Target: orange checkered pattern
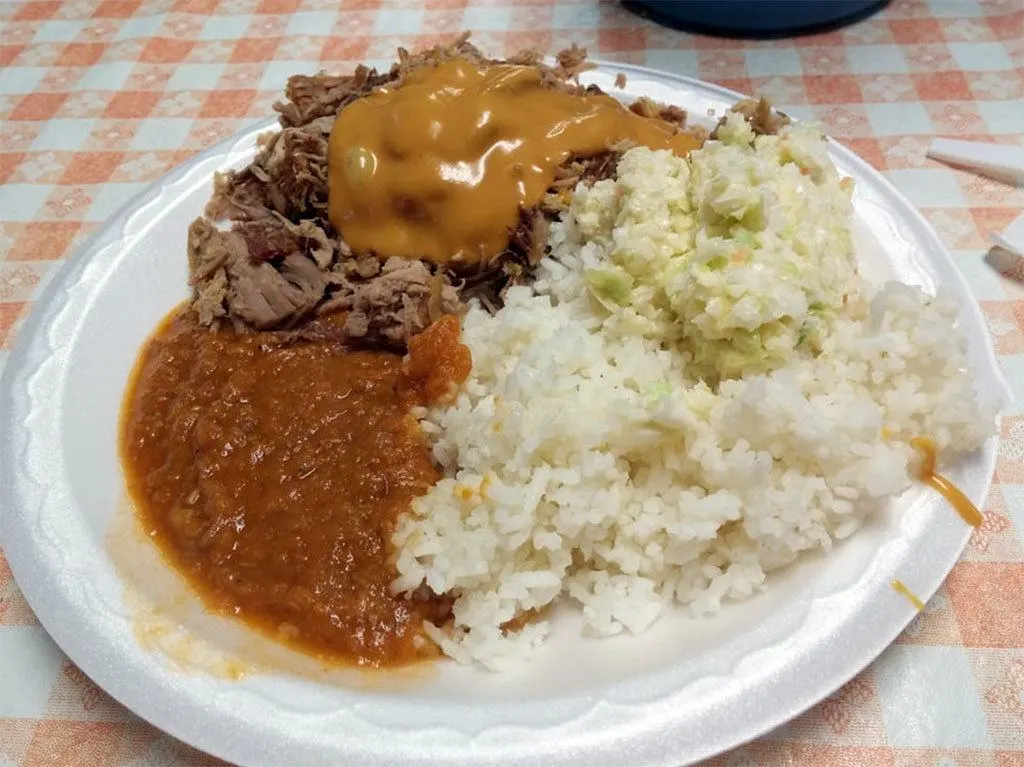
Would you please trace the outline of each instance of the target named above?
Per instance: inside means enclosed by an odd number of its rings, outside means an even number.
[[[574,0],[0,0],[0,367],[39,291],[56,267],[111,213],[164,171],[254,121],[266,119],[289,74],[322,69],[344,71],[363,61],[385,66],[397,45],[423,48],[468,28],[483,49],[497,55],[531,45],[551,51],[577,41],[595,57],[647,65],[701,78],[747,93],[762,92],[797,117],[815,119],[890,178],[934,225],[974,289],[1019,405],[1003,422],[1001,454],[984,521],[946,584],[903,635],[876,663],[831,698],[783,728],[711,763],[718,765],[848,765],[1024,767],[1024,409],[1024,261],[988,248],[988,238],[1024,210],[1024,191],[939,165],[924,157],[932,137],[945,136],[1024,144],[1024,5],[1021,0],[894,0],[883,12],[839,31],[786,41],[748,42],[693,36],[654,24],[614,2]],[[0,764],[24,767],[222,764],[155,730],[113,702],[61,654],[36,622],[0,553]]]

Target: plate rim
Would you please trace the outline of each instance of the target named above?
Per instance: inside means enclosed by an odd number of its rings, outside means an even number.
[[[26,385],[38,370],[22,371],[32,347],[45,337],[64,308],[57,299],[77,286],[97,250],[122,242],[121,249],[128,247],[117,234],[156,192],[169,184],[178,183],[210,161],[228,156],[233,146],[252,135],[274,127],[277,121],[272,118],[246,127],[161,176],[125,203],[59,267],[36,301],[21,328],[0,379],[0,480],[0,533],[0,539],[16,582],[45,630],[68,657],[120,703],[165,732],[208,753],[245,764],[263,764],[259,753],[240,754],[220,747],[212,729],[199,730],[180,726],[171,706],[151,699],[144,686],[132,686],[102,661],[102,648],[90,648],[72,636],[72,622],[63,620],[57,601],[43,594],[48,577],[28,546],[11,545],[26,540],[17,523],[25,523],[26,510],[19,507],[15,485],[22,480],[13,473],[15,453],[14,428],[25,426],[14,422],[15,383],[24,378]],[[907,607],[901,617],[860,645],[828,680],[789,697],[789,703],[731,730],[732,736],[709,738],[695,747],[690,745],[682,762],[672,754],[671,745],[680,739],[668,740],[653,762],[680,767],[739,746],[789,721],[827,697],[874,661],[908,625],[917,612]],[[983,323],[980,305],[964,276],[930,224],[888,179],[849,149],[829,137],[830,154],[838,154],[903,204],[899,216],[909,218],[931,243],[930,260],[942,261],[970,300],[960,311]],[[679,89],[685,87],[735,101],[748,96],[690,77],[642,66],[595,60],[599,72],[632,74]],[[957,552],[936,582],[917,590],[925,601],[932,596],[961,556],[972,531],[965,524]],[[1004,404],[1010,390],[996,356],[990,333],[984,332],[984,352],[993,365],[996,383],[1002,386]],[[999,434],[993,437],[981,499],[989,495]],[[613,763],[619,761],[603,742],[591,756]],[[465,763],[484,763],[467,753]],[[550,764],[562,763],[558,758],[543,756]]]

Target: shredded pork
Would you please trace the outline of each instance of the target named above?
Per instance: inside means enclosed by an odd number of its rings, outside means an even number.
[[[772,108],[771,102],[765,96],[755,99],[745,99],[736,103],[729,111],[738,113],[749,123],[752,130],[756,135],[775,135],[784,127],[790,124],[791,120],[786,114]],[[717,134],[717,128],[723,124],[725,120],[724,115],[709,137],[715,138]]]
[[[536,208],[522,211],[517,225],[509,232],[508,247],[488,263],[476,266],[454,263],[449,269],[419,261],[385,260],[354,254],[327,219],[327,150],[330,133],[338,111],[382,85],[401,82],[410,71],[458,56],[491,64],[463,35],[453,43],[415,54],[399,48],[397,62],[384,74],[360,65],[351,76],[297,75],[289,79],[283,101],[274,104],[282,129],[260,137],[255,159],[244,169],[219,175],[204,217],[193,223],[189,233],[189,257],[194,309],[203,323],[213,326],[228,323],[237,330],[293,330],[308,318],[343,311],[345,340],[398,347],[442,314],[461,311],[462,302],[475,297],[492,310],[500,308],[506,287],[530,280],[534,266],[543,258],[549,223],[566,208],[571,190],[579,181],[590,182],[614,176],[617,159],[627,146],[617,146],[595,156],[573,158],[563,166],[545,199]],[[539,52],[526,51],[509,58],[507,62],[538,67],[546,86],[574,93],[595,92],[595,86],[580,86],[577,76],[590,67],[585,49],[574,46],[558,54],[554,66],[545,65]],[[684,126],[686,113],[645,99],[631,107],[638,113]]]

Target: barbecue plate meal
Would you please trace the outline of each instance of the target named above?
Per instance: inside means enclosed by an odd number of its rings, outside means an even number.
[[[709,131],[691,125],[680,108],[643,99],[628,106],[577,79],[588,63],[575,47],[548,65],[535,52],[493,61],[462,39],[398,61],[387,74],[361,67],[350,76],[294,76],[277,107],[282,128],[263,137],[251,165],[219,176],[206,212],[189,227],[187,252],[192,298],[158,326],[141,351],[123,403],[120,446],[126,482],[142,528],[209,607],[322,660],[365,666],[399,666],[441,656],[501,672],[542,651],[557,604],[580,610],[587,635],[641,634],[670,609],[704,617],[767,588],[767,576],[811,551],[827,551],[918,481],[929,485],[972,525],[978,510],[937,471],[993,434],[996,411],[975,389],[954,303],[905,284],[869,285],[858,271],[851,232],[853,183],[835,170],[822,132],[777,113],[763,99],[740,102]]]

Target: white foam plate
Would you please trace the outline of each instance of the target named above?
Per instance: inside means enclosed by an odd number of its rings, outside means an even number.
[[[930,596],[948,573],[969,537],[969,529],[937,495],[915,488],[828,556],[810,557],[772,578],[767,593],[701,621],[670,613],[641,638],[582,639],[571,609],[555,615],[553,637],[532,663],[500,676],[446,662],[385,677],[325,670],[223,618],[208,615],[131,522],[116,451],[119,403],[137,352],[160,318],[186,297],[186,227],[208,199],[215,171],[245,165],[268,121],[208,150],[152,186],[114,217],[54,278],[21,332],[6,369],[0,400],[0,500],[5,550],[18,583],[46,629],[76,664],[119,701],[160,728],[207,752],[243,765],[401,764],[470,765],[681,765],[715,754],[772,729],[828,695],[873,660],[913,618],[915,609],[889,583],[899,577],[924,599]],[[892,277],[956,297],[982,396],[1005,403],[1009,398],[978,308],[954,263],[926,222],[898,192],[859,158],[833,142],[832,155],[841,172],[855,179],[857,246],[864,273],[875,282]],[[699,118],[726,109],[738,95],[697,81],[635,67],[606,64],[584,78],[627,100],[643,95],[684,106]],[[996,453],[995,438],[949,470],[950,476],[980,507],[988,490]],[[611,84],[618,71],[629,76],[624,91]]]

